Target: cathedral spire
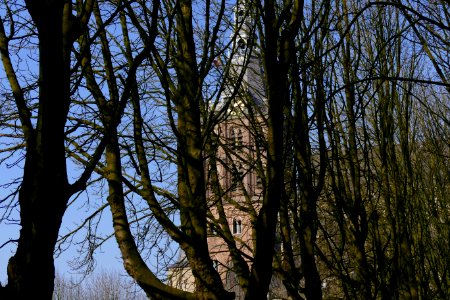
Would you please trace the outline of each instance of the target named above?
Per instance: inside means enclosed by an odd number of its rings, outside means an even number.
[[[240,0],[236,5],[234,9],[234,29],[231,36],[232,40],[234,41],[233,45],[236,50],[234,57],[239,59],[245,56],[246,52],[252,45],[254,41],[254,23],[252,18],[251,7],[249,6],[249,2],[245,0]]]
[[[232,44],[232,50],[230,54],[231,58],[231,70],[223,96],[222,94],[223,101],[229,100],[232,95],[237,95],[233,101],[231,108],[244,107],[246,102],[250,101],[260,107],[263,107],[266,101],[265,92],[265,88],[263,78],[263,71],[261,59],[259,52],[259,47],[257,43],[257,37],[255,31],[255,14],[250,1],[244,0],[238,0],[234,10],[234,28],[231,34]],[[235,92],[238,87],[238,93]],[[240,82],[239,87],[236,85]]]

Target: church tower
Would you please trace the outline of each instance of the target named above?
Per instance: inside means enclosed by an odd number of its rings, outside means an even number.
[[[225,115],[215,129],[217,140],[216,150],[213,158],[208,161],[207,165],[209,177],[208,191],[210,213],[208,243],[209,251],[215,267],[219,273],[227,290],[235,292],[236,299],[243,299],[243,292],[235,272],[236,256],[244,257],[245,262],[250,266],[253,246],[253,233],[252,228],[258,214],[264,188],[263,184],[265,159],[265,152],[263,146],[263,142],[257,139],[265,136],[264,131],[263,116],[266,110],[266,101],[261,60],[255,37],[255,27],[253,23],[252,10],[244,0],[237,4],[234,13],[234,31],[232,35],[232,49],[230,55],[230,72],[225,81],[225,86],[220,98],[220,103],[218,110]]]
[[[248,5],[246,0],[239,1],[234,10],[234,23],[233,30],[231,34],[232,46],[230,53],[230,72],[226,77],[224,90],[221,95],[221,104],[226,105],[231,98],[231,104],[230,111],[233,111],[233,107],[243,107],[244,102],[248,100],[253,104],[261,107],[265,106],[266,99],[265,94],[265,89],[263,81],[263,71],[261,59],[256,37],[253,11]]]
[[[250,267],[253,250],[253,228],[260,206],[264,190],[265,151],[264,146],[265,127],[263,122],[266,111],[266,102],[262,63],[256,40],[253,12],[245,0],[238,0],[234,13],[234,24],[231,36],[232,44],[229,54],[230,72],[224,77],[224,86],[216,111],[221,121],[214,128],[215,142],[211,147],[211,153],[205,164],[209,210],[208,223],[208,248],[215,267],[221,277],[226,289],[235,293],[237,299],[243,299],[244,295],[236,274],[236,259]],[[191,292],[195,289],[193,277],[186,262],[181,261],[169,269],[169,284]]]

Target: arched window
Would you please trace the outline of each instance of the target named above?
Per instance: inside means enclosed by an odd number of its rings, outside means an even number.
[[[245,53],[246,47],[247,46],[245,41],[242,39],[241,38],[238,42],[237,46],[239,54],[240,53]]]
[[[233,227],[232,230],[233,234],[241,234],[242,232],[242,221],[239,219],[233,218],[233,225],[232,223]]]

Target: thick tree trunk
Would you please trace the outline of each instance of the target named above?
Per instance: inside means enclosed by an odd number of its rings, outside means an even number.
[[[37,297],[44,299],[50,299],[53,291],[54,273],[54,267],[53,252],[61,222],[67,201],[66,189],[67,183],[65,176],[57,175],[51,164],[63,166],[65,165],[46,161],[32,150],[27,153],[24,178],[19,196],[19,200],[21,212],[21,230],[16,254],[10,260],[8,266],[8,284],[6,288],[7,295],[6,299],[31,299]]]
[[[63,2],[44,5],[40,3],[28,3],[28,8],[38,29],[40,70],[39,77],[39,105],[36,129],[27,137],[25,165],[22,184],[19,195],[21,226],[20,235],[16,254],[10,260],[8,266],[8,284],[3,290],[6,299],[51,299],[53,290],[54,274],[54,265],[53,252],[57,239],[58,233],[69,196],[65,156],[64,129],[69,100],[69,62],[63,35]]]
[[[233,294],[226,291],[219,275],[213,266],[208,249],[206,228],[207,222],[206,218],[207,206],[203,149],[203,140],[201,132],[201,123],[200,106],[202,102],[201,95],[201,82],[199,78],[194,40],[194,30],[192,22],[192,0],[181,0],[176,15],[177,48],[178,52],[175,65],[178,79],[178,86],[176,104],[176,108],[178,115],[178,148],[177,152],[178,174],[178,191],[180,202],[180,215],[181,227],[189,240],[188,245],[181,245],[187,257],[196,281],[196,295],[201,299],[233,299]]]
[[[316,197],[307,194],[303,197],[300,212],[300,228],[301,230],[299,238],[300,242],[300,247],[301,265],[305,280],[305,295],[307,300],[318,299],[322,299],[322,290],[321,281],[316,262],[315,248],[316,246],[317,225],[318,220],[316,208]]]
[[[142,258],[139,252],[133,237],[127,215],[122,184],[122,178],[120,152],[116,127],[109,128],[111,137],[108,142],[106,150],[107,176],[109,191],[108,201],[112,212],[113,224],[114,231],[117,243],[121,252],[125,269],[130,275],[148,295],[156,299],[197,299],[191,294],[164,284],[151,272]]]
[[[273,260],[275,253],[275,245],[276,227],[281,198],[284,190],[284,148],[285,142],[283,137],[284,133],[284,120],[283,111],[287,96],[287,90],[286,86],[287,78],[287,69],[284,63],[279,62],[276,49],[278,33],[273,31],[272,24],[264,24],[266,27],[266,38],[268,46],[262,49],[264,54],[264,63],[266,74],[266,87],[268,102],[267,149],[267,159],[266,174],[268,182],[261,208],[254,229],[256,236],[253,262],[249,284],[245,299],[266,299],[268,294],[273,271]],[[275,20],[273,6],[268,5],[265,9],[268,15],[268,20]]]

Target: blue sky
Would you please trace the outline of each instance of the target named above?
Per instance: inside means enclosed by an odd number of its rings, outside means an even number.
[[[96,261],[95,268],[99,270],[116,270],[124,272],[118,247],[114,238],[111,238],[103,244],[96,252],[95,257]],[[75,259],[80,257],[79,246],[72,244],[64,251],[56,258],[55,263],[56,269],[60,274],[75,277],[84,269],[76,270],[71,269]],[[87,199],[83,199],[84,195],[82,197],[68,209],[64,217],[60,232],[60,235],[72,230],[82,221],[88,210],[80,204]],[[0,249],[0,281],[4,284],[7,278],[6,268],[9,258],[14,255],[16,246],[13,242]],[[0,245],[11,239],[16,239],[19,235],[20,226],[16,224],[10,224],[3,221],[0,225]],[[9,169],[4,164],[0,164],[0,184],[4,184],[14,178],[21,175],[21,169],[17,167]],[[111,233],[112,227],[111,217],[109,208],[106,208],[103,213],[101,221],[98,228],[101,233],[108,235]],[[15,188],[13,187],[7,188],[3,187],[0,190],[1,199]],[[14,210],[12,217],[17,219],[18,211]]]
[[[96,190],[91,190],[87,193],[82,193],[78,199],[69,207],[63,219],[60,231],[61,236],[77,227],[88,216],[106,201],[106,191],[100,187]],[[16,70],[18,70],[19,80],[23,86],[36,82],[38,66],[37,61],[38,54],[36,37],[30,36],[32,47],[22,47],[18,40],[12,41],[11,50]],[[116,240],[112,237],[96,250],[96,269],[116,269],[123,271],[122,263]],[[71,269],[75,259],[83,259],[79,251],[82,246],[81,242],[87,231],[82,229],[75,237],[72,244],[55,260],[56,268],[62,274],[77,273]],[[11,239],[18,239],[20,227],[18,224],[9,224],[0,221],[0,245]],[[3,284],[6,279],[7,260],[15,253],[15,244],[8,244],[0,250],[0,280]],[[0,163],[0,185],[5,184],[14,178],[20,178],[23,170],[18,166],[8,169],[4,163]],[[112,222],[109,207],[102,212],[102,218],[98,225],[98,231],[103,237],[112,234]],[[176,257],[176,250],[170,246],[166,248],[163,244],[166,240],[162,239],[162,246],[154,250],[149,248],[150,255],[146,256],[151,264],[156,256],[163,257],[165,249],[168,253],[167,257]],[[10,88],[2,67],[0,64],[0,100],[3,105],[5,97],[10,94]],[[14,15],[25,25],[21,28],[21,34],[26,35],[32,26],[25,11],[22,10],[23,14]],[[79,174],[79,170],[73,164],[69,164],[69,180],[73,182]],[[0,187],[0,199],[12,191],[16,186]],[[23,9],[23,0],[11,3],[5,2],[14,9]],[[35,88],[26,98],[37,100],[37,92]],[[6,147],[2,143],[8,140],[0,136],[0,150]],[[2,17],[6,15],[3,3],[0,7],[0,13]],[[166,187],[170,187],[171,181],[162,180]],[[2,130],[10,130],[2,128],[0,134],[6,133]],[[9,30],[8,24],[5,23],[6,30]],[[201,18],[203,11],[199,9]],[[17,220],[18,210],[15,210]],[[14,104],[10,109],[14,111]],[[162,168],[171,168],[163,165]],[[146,236],[145,238],[143,243],[147,242]],[[155,122],[160,122],[158,117]],[[0,115],[2,108],[0,105]],[[168,174],[166,178],[171,178]],[[150,114],[155,113],[151,110]],[[229,35],[228,31],[225,35]]]
[[[2,161],[8,153],[1,150],[11,147],[15,143],[21,143],[21,141],[14,141],[10,138],[4,136],[10,133],[17,134],[13,127],[7,126],[2,126],[6,123],[18,125],[16,120],[4,120],[1,116],[15,110],[15,106],[12,100],[8,101],[11,90],[2,65],[0,64],[0,181],[0,200],[17,189],[18,185],[7,185],[11,180],[22,177],[22,160],[15,166],[9,167],[19,156]],[[10,42],[10,54],[20,82],[24,87],[36,80],[38,71],[38,56],[35,37],[31,36],[27,42],[35,46],[25,47],[15,39]],[[106,201],[106,197],[102,195],[88,200],[85,192],[68,210],[64,217],[60,232],[60,235],[72,230],[83,221],[84,217],[88,215],[98,206],[100,201]],[[114,269],[123,270],[117,245],[113,237],[106,242],[96,252],[96,267],[100,269]],[[71,245],[55,260],[56,267],[60,274],[73,273],[71,266],[74,258],[81,258],[78,245]],[[22,11],[14,16],[17,26],[22,25],[15,34],[27,36],[31,27],[28,15],[23,9],[23,1],[7,3],[13,10]],[[3,220],[0,224],[0,246],[11,239],[18,239],[20,227],[17,221],[13,223]],[[6,271],[9,258],[14,255],[16,246],[13,242],[0,249],[0,280],[3,284],[7,278]],[[104,235],[108,235],[112,233],[111,219],[109,208],[105,208],[98,230]],[[4,21],[5,29],[9,34],[10,25],[6,17],[5,4],[1,4],[0,9],[0,15]],[[80,173],[73,164],[69,164],[69,181],[74,181]],[[30,102],[37,98],[37,90],[33,89],[25,96]],[[18,208],[15,208],[9,218],[18,220]],[[4,203],[0,203],[0,218],[5,212]],[[74,242],[81,240],[81,234],[75,236]]]

